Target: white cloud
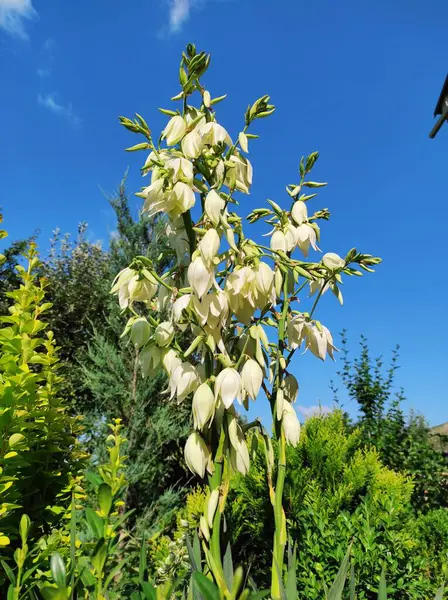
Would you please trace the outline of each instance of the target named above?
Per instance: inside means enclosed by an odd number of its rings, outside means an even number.
[[[74,112],[72,104],[70,103],[65,106],[58,103],[55,99],[55,94],[48,94],[44,95],[38,94],[38,103],[46,108],[51,112],[66,119],[73,125],[78,126],[82,123],[82,119]]]
[[[171,33],[175,33],[181,30],[184,23],[189,19],[190,13],[192,7],[196,2],[196,0],[170,0],[169,21],[169,29]]]
[[[32,5],[32,0],[0,0],[0,28],[2,28],[10,34],[25,39],[28,37],[24,26],[24,20],[37,16],[37,13]]]
[[[322,414],[327,414],[333,411],[332,407],[325,405],[314,405],[307,407],[301,405],[297,405],[297,410],[305,419],[312,416]]]

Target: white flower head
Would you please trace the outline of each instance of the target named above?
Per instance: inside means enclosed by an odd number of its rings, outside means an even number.
[[[223,198],[219,195],[220,194],[213,189],[207,194],[205,201],[204,206],[205,213],[210,220],[215,226],[219,224],[221,214],[225,207],[225,202]]]
[[[297,225],[301,225],[308,220],[308,216],[306,203],[298,199],[294,204],[291,211],[291,215],[293,219]]]
[[[213,146],[219,143],[225,143],[228,147],[232,146],[232,141],[227,131],[222,126],[215,122],[210,122],[206,123],[203,123],[198,126],[198,131],[201,136],[203,143],[209,145]]]
[[[148,341],[151,333],[151,326],[144,317],[140,317],[135,320],[131,327],[130,334],[130,338],[132,342],[136,348],[140,348],[145,345]]]
[[[310,245],[315,251],[319,250],[316,243],[317,239],[316,233],[313,227],[307,223],[304,223],[297,227],[298,248],[299,247],[306,258],[308,255]]]
[[[345,265],[345,260],[341,258],[338,254],[332,252],[324,254],[322,258],[322,262],[328,269],[333,270],[337,270],[343,268]]]
[[[198,157],[201,153],[203,146],[203,142],[201,137],[196,128],[183,138],[181,146],[183,154],[188,158],[194,159]]]
[[[214,269],[206,264],[201,256],[197,256],[189,265],[187,275],[189,283],[198,297],[201,298],[209,291],[213,284],[214,278]]]
[[[187,127],[187,126],[184,120],[180,115],[175,115],[177,116],[172,117],[166,126],[162,134],[162,138],[166,139],[166,143],[170,146],[175,145],[184,137]]]
[[[263,378],[263,371],[258,362],[252,359],[248,359],[245,363],[241,372],[242,388],[252,400],[256,400],[262,384]]]
[[[221,399],[225,408],[229,408],[236,399],[241,402],[242,383],[240,374],[233,368],[228,367],[222,370],[217,376],[214,387],[216,399]]]
[[[201,239],[198,245],[202,257],[205,263],[210,264],[218,253],[220,245],[220,237],[216,229],[212,228],[211,227]]]
[[[186,442],[184,453],[187,465],[191,472],[198,475],[203,479],[210,460],[210,451],[202,437],[198,432],[192,432]]]
[[[192,409],[195,428],[203,430],[206,425],[208,425],[213,416],[215,403],[215,398],[213,392],[207,383],[202,383],[197,389],[194,394],[192,404]]]
[[[275,230],[271,238],[270,244],[270,248],[275,251],[282,251],[286,253],[288,248],[288,243],[285,234],[279,230]]]
[[[155,340],[158,346],[163,347],[170,345],[174,337],[174,328],[170,321],[166,321],[161,323],[156,327],[155,332]]]
[[[282,425],[283,430],[287,442],[294,447],[298,444],[300,437],[300,422],[292,405],[286,400],[284,400],[283,408]]]
[[[170,377],[171,397],[172,399],[176,395],[179,402],[186,398],[190,394],[196,390],[200,383],[199,376],[195,367],[189,363],[183,361],[172,373]]]

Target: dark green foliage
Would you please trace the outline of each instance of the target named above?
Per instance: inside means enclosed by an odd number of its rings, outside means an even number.
[[[377,450],[363,447],[361,433],[359,429],[347,434],[343,416],[339,411],[331,415],[310,418],[305,426],[298,449],[288,449],[285,489],[285,509],[292,538],[297,545],[297,576],[299,597],[308,600],[321,599],[323,582],[330,587],[351,541],[353,541],[352,558],[356,571],[358,599],[376,598],[376,591],[383,563],[387,570],[391,587],[389,593],[391,599],[412,598],[419,599],[435,593],[436,585],[440,585],[441,573],[433,568],[424,542],[418,536],[410,500],[414,484],[405,476],[395,473],[381,464]],[[263,456],[259,453],[253,462],[249,475],[245,477],[237,475],[233,478],[231,496],[228,503],[230,532],[235,563],[250,566],[252,575],[261,588],[266,587],[270,561],[270,540],[272,525],[272,509],[266,491],[266,473]]]
[[[349,357],[346,334],[342,333],[342,369],[339,374],[350,398],[356,401],[359,407],[360,417],[357,425],[361,429],[363,443],[373,445],[378,451],[383,463],[396,471],[412,474],[414,481],[413,505],[418,509],[425,510],[448,505],[448,480],[446,474],[448,470],[448,463],[445,456],[435,448],[428,425],[423,417],[412,413],[406,417],[401,406],[404,396],[402,389],[394,395],[394,376],[398,366],[398,347],[394,350],[389,368],[385,370],[382,358],[372,359],[366,339],[362,336],[360,354],[352,361]]]

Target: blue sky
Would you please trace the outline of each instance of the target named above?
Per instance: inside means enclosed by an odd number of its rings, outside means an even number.
[[[79,221],[88,221],[91,238],[106,241],[115,224],[101,190],[113,191],[129,165],[129,191],[138,191],[140,156],[124,154],[123,149],[137,141],[117,124],[118,115],[143,114],[154,131],[159,131],[167,120],[156,109],[170,106],[169,98],[177,92],[177,69],[181,50],[189,40],[212,53],[212,65],[205,81],[213,96],[228,93],[228,100],[220,106],[218,118],[234,136],[239,130],[247,103],[268,92],[278,111],[254,129],[262,137],[250,146],[255,179],[251,195],[241,200],[245,213],[269,199],[285,202],[284,186],[295,181],[300,156],[319,149],[321,155],[314,178],[330,182],[315,207],[328,207],[334,218],[322,227],[322,249],[342,253],[352,247],[384,257],[376,274],[345,283],[342,309],[331,295],[325,296],[318,316],[335,333],[346,327],[354,350],[361,332],[368,336],[373,353],[388,355],[395,343],[401,344],[401,367],[396,382],[406,388],[407,407],[423,412],[433,425],[448,420],[447,398],[448,378],[446,340],[448,333],[445,272],[446,250],[448,124],[433,141],[428,139],[434,106],[448,69],[448,4],[443,0],[321,1],[317,2],[250,0],[112,0],[0,0],[0,102],[2,118],[0,146],[1,196],[5,225],[14,239],[39,229],[43,251],[54,228],[74,232]],[[293,365],[301,384],[301,405],[332,404],[328,384],[339,366],[304,356]]]

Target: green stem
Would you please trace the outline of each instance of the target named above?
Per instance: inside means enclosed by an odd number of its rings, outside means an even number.
[[[224,580],[224,574],[221,555],[221,520],[222,508],[219,503],[214,516],[210,544],[210,550],[217,568],[223,580]],[[224,428],[222,426],[219,441],[214,461],[214,469],[213,473],[209,478],[209,484],[210,492],[221,488],[223,479],[224,461],[224,450],[226,437]]]
[[[276,392],[280,387],[283,374],[279,359],[277,365],[276,380],[272,395],[272,400],[271,405],[273,409],[272,414],[278,441],[278,453],[277,478],[275,487],[274,506],[273,505],[275,526],[273,556],[271,574],[271,596],[273,600],[280,600],[281,596],[281,581],[283,569],[285,544],[286,544],[286,523],[283,508],[283,495],[286,470],[286,441],[284,433],[280,423],[278,422],[276,412],[274,408],[276,404],[275,400]],[[279,356],[283,356],[285,348],[285,344],[286,322],[289,308],[288,285],[288,275],[286,275],[283,284],[283,303],[282,312],[279,324],[278,347]]]

